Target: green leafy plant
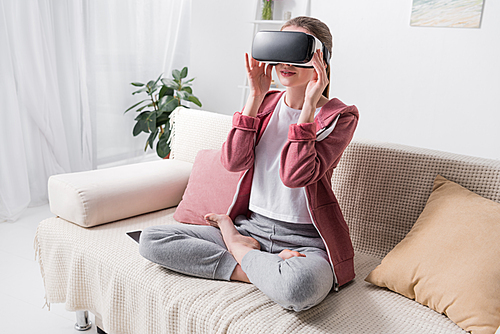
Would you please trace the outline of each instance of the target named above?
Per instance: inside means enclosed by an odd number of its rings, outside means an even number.
[[[145,152],[149,146],[152,150],[155,141],[158,136],[156,151],[159,157],[163,158],[167,157],[170,152],[169,138],[170,134],[170,115],[178,106],[190,108],[182,104],[182,101],[192,102],[201,108],[202,105],[198,98],[192,94],[191,82],[195,79],[184,80],[188,74],[188,68],[184,67],[181,71],[177,70],[172,70],[172,75],[173,79],[164,79],[161,74],[156,80],[152,80],[145,84],[136,81],[130,84],[136,87],[140,87],[140,89],[133,92],[132,95],[144,93],[148,95],[148,98],[144,99],[127,109],[125,113],[135,108],[139,115],[135,118],[136,123],[133,129],[133,136],[136,136],[143,132],[150,134],[146,142]]]
[[[274,6],[273,0],[263,0],[262,15],[262,20],[272,20],[273,18],[273,4]]]

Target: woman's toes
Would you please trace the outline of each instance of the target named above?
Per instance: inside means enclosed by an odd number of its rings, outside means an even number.
[[[284,250],[277,255],[282,258],[284,260],[294,257],[306,257],[306,255],[296,251],[288,250],[290,249],[286,249]]]
[[[219,225],[217,220],[217,215],[211,213],[204,216],[205,221],[210,225],[214,227],[219,228]]]

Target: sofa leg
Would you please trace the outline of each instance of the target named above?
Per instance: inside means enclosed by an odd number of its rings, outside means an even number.
[[[76,315],[77,321],[75,325],[75,329],[79,331],[84,331],[88,330],[92,327],[92,323],[88,320],[88,311],[84,310],[86,311],[76,311]]]
[[[97,327],[97,333],[100,334],[108,334],[101,329],[101,328]]]
[[[98,334],[108,334],[102,329],[103,327],[103,323],[101,318],[100,315],[96,314],[95,315],[95,323],[96,329]]]

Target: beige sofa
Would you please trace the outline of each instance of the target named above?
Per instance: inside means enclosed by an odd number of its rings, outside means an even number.
[[[125,232],[161,224],[178,224],[172,217],[187,183],[191,166],[199,149],[219,149],[231,125],[231,116],[196,110],[178,109],[173,115],[172,159],[91,172],[54,176],[49,183],[51,208],[56,216],[40,222],[35,241],[48,303],[64,303],[69,311],[89,311],[95,315],[99,330],[108,333],[420,333],[466,333],[445,316],[408,298],[366,282],[365,277],[380,263],[381,259],[403,239],[424,209],[436,175],[440,174],[493,201],[500,202],[500,161],[463,156],[406,146],[355,139],[349,146],[333,175],[332,184],[350,229],[356,253],[355,260],[356,279],[336,292],[332,292],[321,304],[309,310],[298,313],[284,309],[270,300],[251,284],[200,279],[171,272],[142,258],[138,252],[138,245],[127,236]],[[78,312],[78,321],[83,328],[85,321],[83,312]]]

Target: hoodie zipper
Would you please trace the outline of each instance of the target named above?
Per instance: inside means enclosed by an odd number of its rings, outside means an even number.
[[[304,187],[302,188],[305,194],[306,198],[306,206],[311,219],[313,225],[317,231],[321,238],[326,248],[328,257],[329,257],[332,270],[334,278],[334,285],[333,287],[336,292],[340,291],[339,290],[339,286],[337,276],[335,272],[335,271],[331,257],[329,248],[326,243],[325,240],[322,235],[318,228],[317,228],[311,212],[310,210],[309,203],[309,199],[307,195],[306,188]]]

